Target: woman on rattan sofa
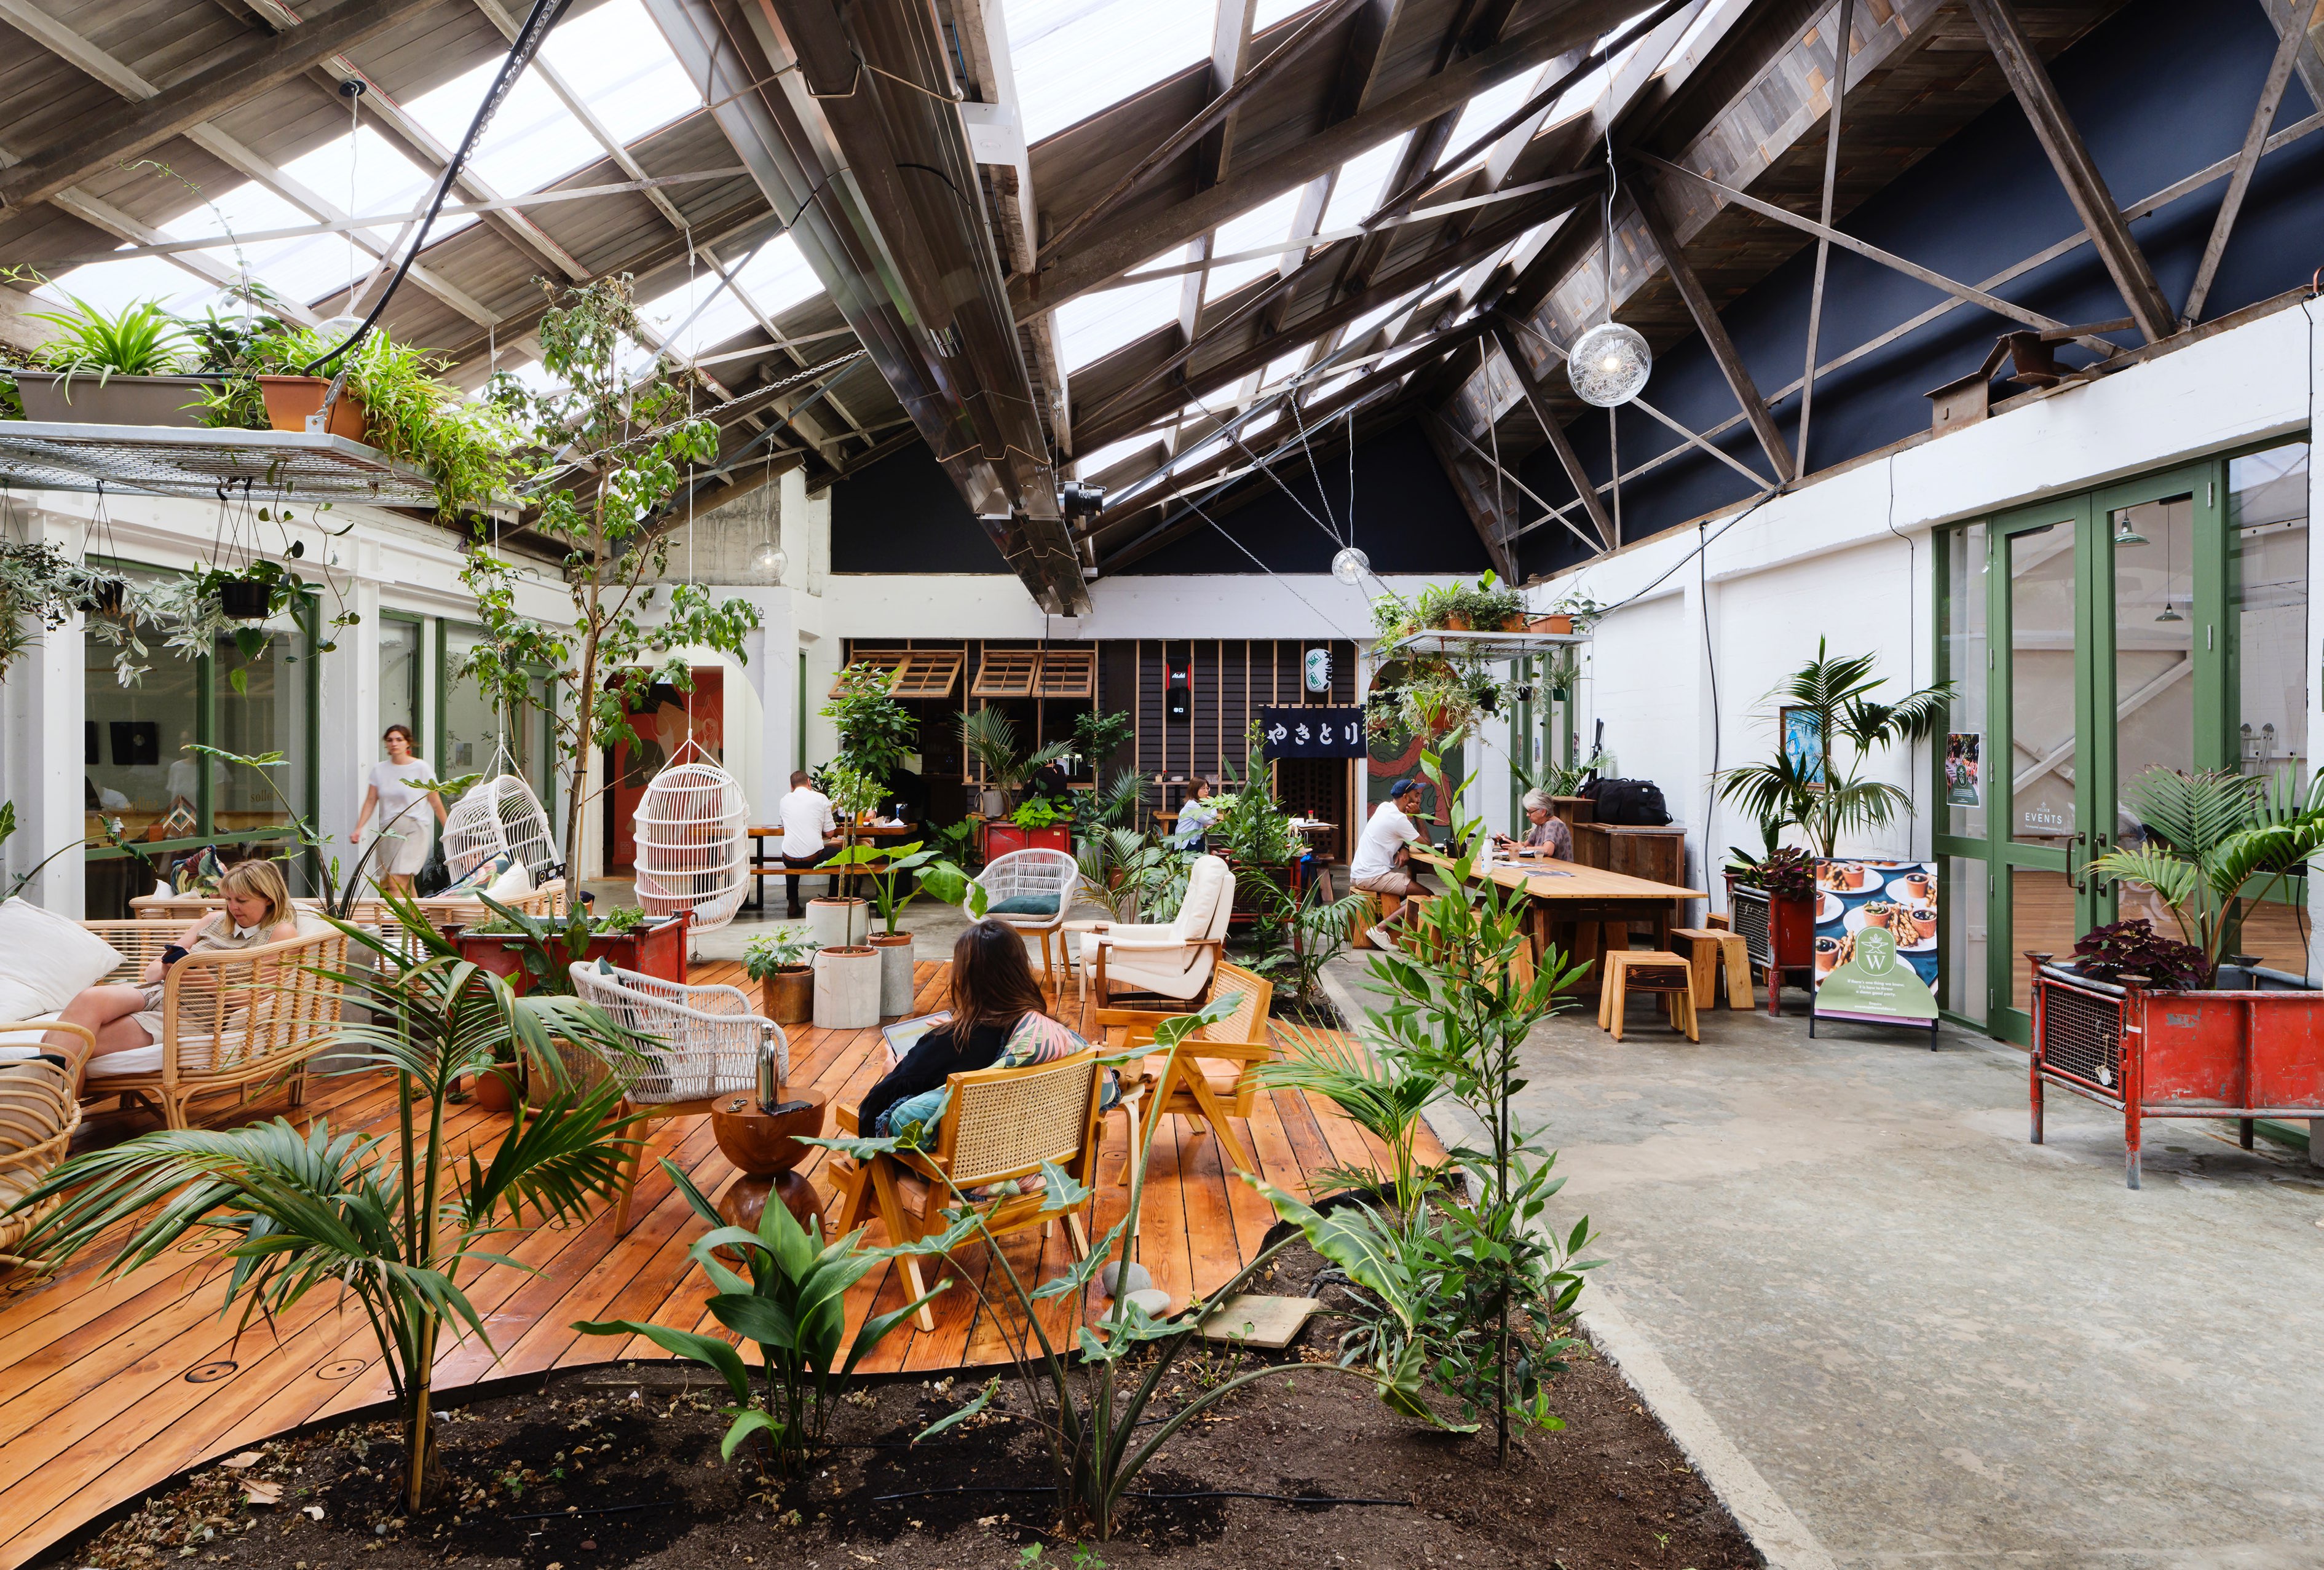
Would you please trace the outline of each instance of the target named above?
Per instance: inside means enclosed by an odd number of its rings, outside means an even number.
[[[81,990],[59,1015],[60,1024],[81,1027],[94,1035],[94,1049],[74,1030],[53,1030],[42,1038],[44,1045],[65,1055],[78,1080],[86,1077],[91,1061],[113,1054],[152,1046],[162,1039],[164,995],[168,968],[188,954],[212,950],[253,949],[300,936],[288,887],[278,866],[271,859],[238,862],[226,869],[217,886],[226,907],[193,923],[172,947],[146,966],[137,984],[102,984]]]

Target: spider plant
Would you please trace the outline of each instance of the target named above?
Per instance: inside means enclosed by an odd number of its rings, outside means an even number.
[[[102,387],[112,375],[143,376],[179,374],[198,351],[179,320],[154,300],[134,302],[114,315],[68,293],[68,310],[27,313],[28,318],[57,329],[57,335],[36,350],[32,358],[44,368],[66,373],[68,388],[74,375],[94,373]]]
[[[1770,697],[1780,705],[1811,711],[1822,740],[1821,779],[1790,756],[1780,737],[1775,757],[1721,773],[1720,799],[1737,804],[1756,822],[1799,824],[1820,857],[1833,858],[1844,832],[1873,833],[1886,828],[1912,804],[1904,788],[1865,776],[1872,755],[1925,738],[1941,723],[1953,693],[1953,683],[1943,682],[1906,693],[1891,704],[1873,696],[1886,680],[1873,675],[1877,655],[1832,656],[1821,638],[1816,657],[1778,684]],[[1840,755],[1842,741],[1850,753],[1844,761]]]
[[[2324,769],[2301,789],[2292,775],[2254,778],[2228,769],[2186,775],[2154,767],[2132,780],[2122,793],[2145,825],[2144,842],[2119,847],[2090,861],[2089,871],[2097,876],[2147,886],[2165,904],[2185,940],[2203,951],[2207,987],[2213,982],[2226,944],[2241,924],[2245,901],[2264,898],[2324,849]]]
[[[121,1276],[166,1253],[189,1234],[223,1234],[225,1306],[241,1305],[241,1325],[283,1315],[318,1287],[353,1297],[371,1323],[404,1428],[405,1508],[420,1509],[437,1457],[430,1404],[433,1369],[443,1334],[490,1336],[461,1284],[491,1264],[514,1262],[487,1247],[495,1233],[585,1219],[594,1201],[613,1197],[636,1142],[616,1107],[627,1086],[619,1073],[583,1094],[564,1080],[552,1034],[618,1060],[636,1040],[597,1008],[570,997],[514,995],[503,979],[462,959],[411,901],[389,899],[412,950],[346,923],[334,923],[373,953],[371,969],[332,975],[374,1023],[340,1026],[330,1046],[357,1060],[346,1073],[386,1073],[396,1089],[396,1124],[385,1135],[336,1129],[322,1116],[303,1132],[284,1118],[235,1130],[160,1130],[68,1160],[18,1206],[62,1201],[20,1245],[26,1253],[63,1262],[120,1228],[122,1240],[105,1273]],[[489,1151],[447,1149],[446,1104],[460,1078],[491,1069],[497,1045],[513,1037],[558,1082],[546,1105],[529,1116],[521,1106]]]

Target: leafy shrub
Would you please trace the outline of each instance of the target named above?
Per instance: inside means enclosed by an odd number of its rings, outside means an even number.
[[[2097,926],[2079,939],[2074,950],[2080,972],[2096,980],[2116,981],[2126,975],[2145,976],[2158,989],[2203,988],[2210,981],[2211,970],[2202,950],[2190,944],[2157,933],[2146,918],[2135,918]]]
[[[1815,895],[1813,862],[1805,851],[1794,847],[1778,847],[1764,858],[1754,858],[1738,848],[1730,848],[1731,861],[1729,869],[1735,874],[1738,886],[1766,889],[1771,898],[1791,900],[1812,898]]]

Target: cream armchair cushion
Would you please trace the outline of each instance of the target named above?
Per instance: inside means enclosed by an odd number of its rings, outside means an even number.
[[[1197,996],[1209,983],[1217,957],[1216,944],[1223,941],[1232,912],[1236,880],[1222,858],[1207,855],[1196,858],[1190,869],[1187,889],[1176,916],[1168,923],[1114,926],[1103,933],[1091,933],[1082,948],[1085,974],[1094,977],[1100,948],[1105,950],[1108,990],[1139,990],[1184,1000]]]

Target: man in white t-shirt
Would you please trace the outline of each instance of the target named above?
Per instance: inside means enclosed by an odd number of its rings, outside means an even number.
[[[1397,781],[1391,787],[1388,800],[1377,807],[1360,834],[1350,865],[1351,885],[1356,890],[1402,896],[1407,904],[1367,933],[1381,948],[1397,948],[1392,923],[1400,919],[1410,902],[1432,893],[1410,868],[1409,846],[1425,838],[1415,819],[1421,807],[1421,782],[1408,778]]]
[[[830,799],[814,788],[809,773],[798,769],[790,777],[791,789],[779,804],[779,822],[783,831],[779,848],[789,873],[787,878],[788,914],[790,919],[799,919],[805,914],[800,901],[799,870],[817,865],[833,855],[837,848],[837,826]]]

